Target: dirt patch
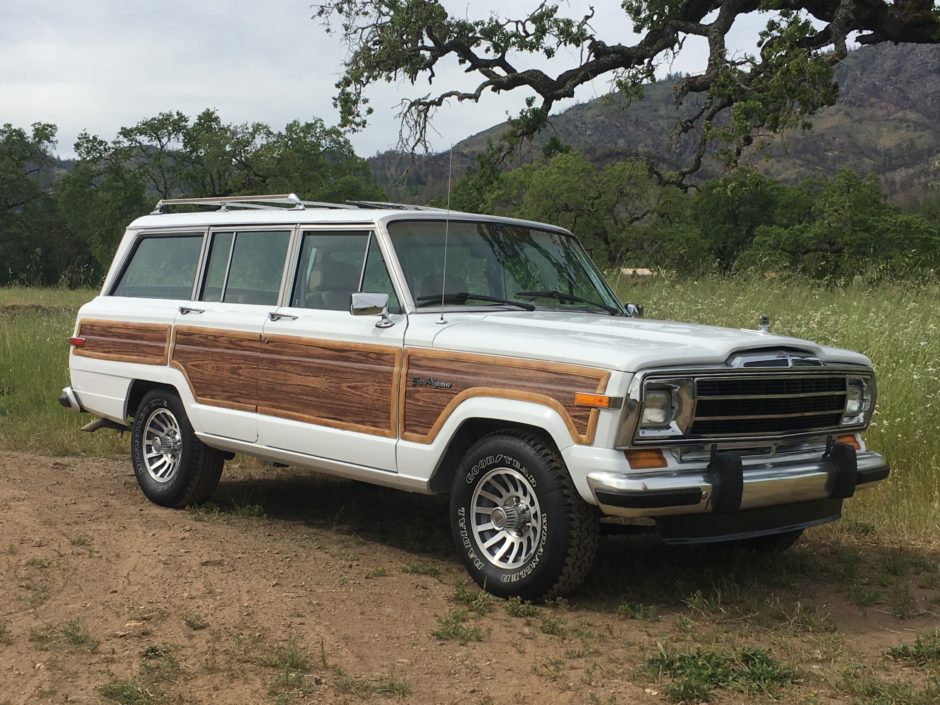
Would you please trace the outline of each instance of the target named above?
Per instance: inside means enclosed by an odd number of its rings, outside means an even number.
[[[7,598],[0,609],[0,703],[285,703],[296,702],[535,703],[668,703],[670,681],[645,665],[662,649],[733,648],[757,645],[799,675],[775,695],[785,701],[845,698],[844,670],[861,666],[881,679],[925,683],[930,673],[900,665],[885,654],[890,645],[908,641],[937,622],[937,553],[929,548],[906,550],[904,561],[874,538],[834,536],[804,539],[783,561],[765,562],[753,557],[722,568],[701,552],[664,548],[644,538],[606,537],[597,567],[584,590],[561,604],[535,606],[499,601],[480,594],[467,579],[450,545],[445,502],[287,469],[261,469],[230,462],[212,505],[177,512],[149,504],[137,489],[128,461],[122,459],[56,458],[0,452],[0,590]],[[712,693],[719,702],[748,702],[766,697],[727,685]],[[863,602],[852,590],[868,589]]]

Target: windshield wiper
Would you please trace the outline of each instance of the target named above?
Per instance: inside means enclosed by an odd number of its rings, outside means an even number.
[[[535,291],[524,291],[516,292],[516,296],[528,298],[553,298],[562,303],[583,303],[603,310],[612,315],[622,315],[623,311],[599,302],[594,301],[587,298],[555,290],[539,290]]]
[[[514,306],[527,311],[534,311],[536,307],[531,303],[508,300],[483,294],[478,294],[464,291],[437,295],[420,296],[415,299],[417,307],[423,307],[430,306],[439,303],[450,303],[463,304],[470,300],[476,300],[496,303],[506,305]]]

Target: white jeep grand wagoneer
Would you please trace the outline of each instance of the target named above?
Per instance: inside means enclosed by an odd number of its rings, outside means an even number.
[[[167,200],[128,227],[100,295],[80,310],[71,342],[71,386],[62,391],[62,406],[98,416],[85,429],[130,428],[132,463],[143,494],[160,505],[178,507],[207,500],[217,485],[226,458],[237,452],[410,491],[449,494],[453,540],[471,576],[494,594],[536,598],[570,591],[586,577],[594,558],[601,522],[655,525],[665,542],[737,542],[769,550],[786,548],[808,527],[839,518],[843,500],[889,475],[886,461],[860,441],[876,403],[871,362],[860,354],[755,330],[738,330],[640,319],[638,306],[622,306],[574,237],[562,228],[532,222],[391,204],[304,203],[292,196]]]

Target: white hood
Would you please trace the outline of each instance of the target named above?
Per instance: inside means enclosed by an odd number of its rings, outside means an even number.
[[[437,349],[472,352],[557,361],[630,372],[653,367],[721,365],[735,352],[764,348],[777,349],[783,347],[804,351],[826,362],[837,362],[870,366],[870,361],[863,355],[845,350],[821,346],[806,340],[749,330],[645,319],[608,316],[577,312],[556,312],[546,311],[524,312],[465,313],[447,312],[448,321],[434,336],[432,346]]]

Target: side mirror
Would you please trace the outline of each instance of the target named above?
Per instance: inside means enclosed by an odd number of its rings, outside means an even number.
[[[395,324],[389,317],[388,308],[388,303],[389,299],[388,294],[380,293],[355,292],[351,294],[350,307],[350,313],[355,316],[376,315],[382,316],[376,324],[376,328],[389,328]]]
[[[623,304],[626,314],[630,317],[643,317],[644,313],[644,308],[642,304],[632,303],[625,303]]]

